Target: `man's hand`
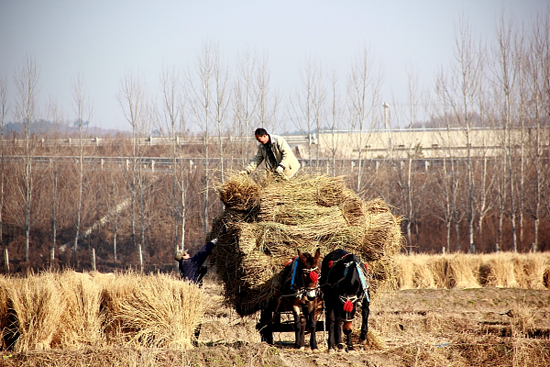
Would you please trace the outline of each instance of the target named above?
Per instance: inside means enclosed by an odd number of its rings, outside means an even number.
[[[283,174],[284,170],[284,168],[283,167],[279,165],[276,169],[276,173],[280,174],[281,175]]]
[[[244,170],[240,171],[240,174],[243,175],[247,175],[248,173],[248,171],[247,170]]]

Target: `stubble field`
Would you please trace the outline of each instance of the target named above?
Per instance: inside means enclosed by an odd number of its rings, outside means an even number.
[[[357,345],[354,352],[327,353],[326,334],[318,331],[319,351],[293,349],[293,333],[275,333],[275,344],[271,346],[261,342],[255,327],[257,315],[242,318],[231,308],[224,305],[223,285],[213,277],[207,279],[201,291],[204,309],[201,333],[197,347],[186,346],[178,347],[171,346],[149,347],[126,343],[64,348],[31,348],[20,352],[3,350],[0,354],[0,366],[129,366],[270,366],[274,367],[343,366],[550,366],[550,291],[542,281],[532,288],[494,286],[492,282],[498,280],[493,276],[484,274],[484,286],[438,288],[436,284],[426,288],[421,287],[426,281],[411,282],[414,276],[404,274],[405,266],[397,260],[401,274],[398,278],[399,290],[378,292],[372,301],[369,323],[371,334],[369,346]],[[408,264],[421,262],[419,258],[405,258]],[[165,327],[176,329],[182,325],[166,325]],[[177,323],[179,319],[174,317],[170,322]],[[521,283],[518,275],[514,284]],[[474,259],[479,266],[484,264]]]

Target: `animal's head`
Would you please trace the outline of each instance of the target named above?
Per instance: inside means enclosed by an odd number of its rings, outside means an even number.
[[[343,263],[345,279],[342,283],[342,287],[340,295],[340,299],[343,304],[342,307],[345,312],[353,314],[355,310],[358,301],[362,292],[361,282],[359,276],[359,263],[355,261],[348,261],[350,262]]]
[[[328,268],[331,275],[331,282],[336,283],[334,288],[340,300],[343,311],[347,313],[350,318],[353,318],[358,301],[362,300],[367,291],[368,286],[366,273],[360,260],[354,254],[348,253],[337,260],[328,262]]]
[[[308,253],[303,253],[298,249],[298,261],[300,262],[302,269],[303,282],[306,289],[306,295],[308,299],[312,300],[316,297],[320,270],[319,267],[319,262],[321,255],[320,249],[318,248],[313,256]]]

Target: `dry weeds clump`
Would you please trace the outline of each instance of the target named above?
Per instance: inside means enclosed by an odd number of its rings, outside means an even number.
[[[545,289],[549,283],[545,280],[550,270],[550,253],[532,253],[524,254],[508,252],[484,254],[473,255],[469,254],[428,255],[424,254],[402,255],[396,255],[395,261],[398,289],[441,288],[474,288],[490,286],[497,287],[533,289]]]
[[[297,250],[313,253],[319,247],[323,256],[336,248],[343,248],[358,255],[367,265],[373,277],[371,292],[375,293],[378,286],[390,284],[393,279],[393,256],[401,250],[403,238],[400,227],[400,219],[392,214],[387,204],[380,199],[364,202],[351,190],[346,187],[342,177],[316,176],[301,175],[289,181],[275,181],[269,174],[261,182],[255,182],[247,175],[234,175],[217,188],[220,198],[225,205],[225,211],[214,221],[212,233],[220,233],[220,240],[213,255],[217,273],[224,282],[226,300],[233,305],[240,315],[249,315],[259,310],[272,294],[272,289],[278,282],[278,275],[287,261],[296,255]]]
[[[3,348],[23,353],[30,351],[54,348],[68,350],[78,350],[91,347],[103,347],[111,345],[151,347],[190,347],[195,327],[200,323],[203,312],[202,292],[197,286],[166,275],[145,276],[135,273],[103,275],[96,273],[85,274],[67,271],[62,273],[45,272],[38,275],[32,274],[24,278],[0,277],[0,326]]]

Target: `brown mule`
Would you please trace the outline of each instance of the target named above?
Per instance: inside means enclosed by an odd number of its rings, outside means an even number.
[[[262,341],[273,344],[273,332],[278,330],[280,323],[280,314],[284,312],[292,312],[294,322],[293,327],[295,334],[295,344],[297,348],[304,348],[304,342],[306,331],[310,332],[310,346],[312,350],[317,349],[316,333],[317,323],[322,303],[318,286],[319,276],[320,249],[317,250],[314,256],[298,251],[298,255],[286,265],[281,275],[281,287],[275,290],[265,309],[261,311],[260,321],[257,326],[262,337]]]

